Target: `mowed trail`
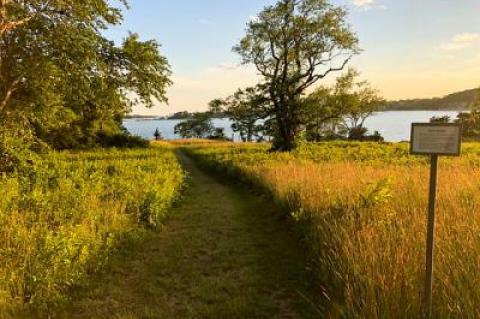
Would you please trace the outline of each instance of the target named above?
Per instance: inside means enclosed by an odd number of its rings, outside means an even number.
[[[256,196],[237,187],[226,185],[198,169],[191,159],[179,152],[179,158],[190,175],[188,188],[179,206],[173,209],[162,230],[148,238],[140,248],[136,247],[130,252],[114,257],[109,272],[89,289],[78,296],[64,318],[217,318],[221,319],[240,318],[312,318],[319,317],[308,296],[309,284],[305,268],[306,261],[298,240],[289,230],[269,199]]]

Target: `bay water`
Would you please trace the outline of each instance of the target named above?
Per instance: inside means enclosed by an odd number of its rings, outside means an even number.
[[[434,116],[440,116],[447,115],[454,119],[459,112],[457,111],[389,111],[376,113],[364,123],[371,133],[378,131],[384,137],[386,141],[392,142],[407,141],[410,139],[410,131],[412,123],[421,122],[428,122]],[[174,128],[176,124],[182,122],[182,120],[135,119],[128,119],[124,121],[124,125],[131,134],[140,136],[147,139],[153,139],[153,135],[157,127],[164,139],[179,139],[180,137],[174,134]],[[239,139],[239,135],[234,133],[231,128],[232,121],[225,119],[214,119],[213,123],[215,127],[224,128],[226,136],[230,138],[233,136],[237,142]]]

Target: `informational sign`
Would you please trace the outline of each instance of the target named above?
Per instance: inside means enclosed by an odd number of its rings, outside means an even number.
[[[461,151],[461,126],[458,124],[436,123],[412,123],[411,142],[411,153],[417,155],[434,155],[455,156],[459,156]]]
[[[431,155],[429,199],[426,251],[425,301],[425,317],[429,319],[433,318],[433,285],[435,229],[436,207],[437,186],[438,174],[438,164],[439,156],[459,156],[461,152],[461,126],[457,124],[437,123],[417,123],[412,124],[411,137],[411,153],[415,155]]]

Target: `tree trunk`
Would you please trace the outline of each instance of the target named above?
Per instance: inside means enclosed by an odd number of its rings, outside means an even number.
[[[272,147],[272,151],[285,152],[289,152],[295,149],[295,131],[292,126],[289,120],[283,117],[277,117],[277,123],[279,132],[278,136],[275,136],[273,145]]]

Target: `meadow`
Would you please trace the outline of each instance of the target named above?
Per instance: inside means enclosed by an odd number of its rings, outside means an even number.
[[[89,276],[102,270],[108,262],[110,257],[123,243],[139,240],[149,229],[157,229],[166,217],[169,209],[178,198],[184,183],[185,175],[171,148],[165,145],[158,145],[154,148],[135,150],[106,150],[48,153],[17,172],[0,176],[0,188],[2,192],[0,199],[0,313],[6,313],[27,304],[38,310],[47,310],[67,300],[69,291],[84,282]]]
[[[305,144],[293,153],[267,153],[268,145],[222,143],[185,146],[186,151],[205,168],[231,181],[235,180],[272,196],[275,201],[291,218],[295,227],[302,237],[311,257],[311,267],[317,279],[318,293],[323,297],[316,301],[325,318],[413,318],[422,317],[428,189],[428,157],[409,156],[408,144],[338,143]],[[462,158],[441,158],[436,235],[434,302],[435,318],[475,318],[480,316],[480,222],[477,215],[480,207],[480,144],[464,144]]]

